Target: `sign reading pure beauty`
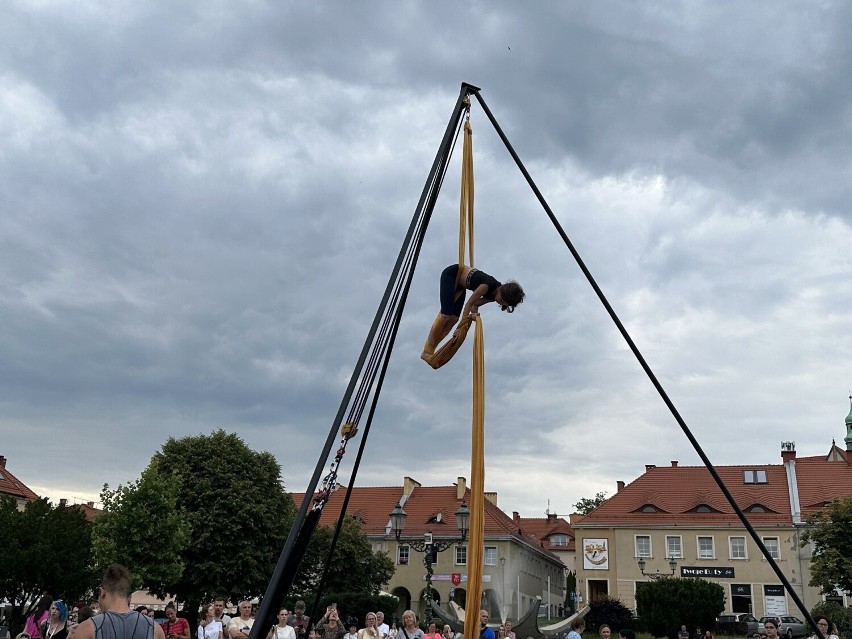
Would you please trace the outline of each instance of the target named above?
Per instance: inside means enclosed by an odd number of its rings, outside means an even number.
[[[681,576],[686,577],[735,578],[734,567],[697,567],[681,566]]]

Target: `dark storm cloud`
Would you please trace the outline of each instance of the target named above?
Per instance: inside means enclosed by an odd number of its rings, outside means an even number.
[[[846,5],[734,4],[531,6],[506,3],[207,3],[199,5],[77,3],[72,11],[60,4],[19,2],[8,7],[0,32],[0,206],[0,395],[4,452],[14,473],[52,496],[95,494],[103,482],[132,481],[165,439],[225,427],[277,455],[288,487],[302,491],[349,379],[462,81],[477,84],[614,307],[714,459],[776,461],[773,440],[814,422],[814,454],[837,430],[832,420],[848,382],[848,250],[848,41]],[[697,462],[476,104],[477,264],[501,278],[517,278],[528,290],[528,301],[511,317],[486,309],[489,486],[501,492],[501,505],[539,513],[548,497],[561,515],[578,499],[631,478],[660,455]],[[399,459],[411,458],[423,483],[444,483],[468,472],[469,352],[437,374],[416,358],[436,310],[437,272],[456,258],[458,148],[422,253],[359,483],[398,484]],[[92,477],[90,459],[103,460],[103,471]],[[731,427],[745,440],[731,451]]]

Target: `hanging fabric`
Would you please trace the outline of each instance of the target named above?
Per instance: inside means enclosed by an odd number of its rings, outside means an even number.
[[[456,281],[456,299],[465,295],[464,284],[461,280],[462,267],[465,263],[465,253],[467,248],[469,266],[474,267],[474,183],[472,137],[472,128],[468,117],[464,125],[464,132],[461,187],[459,217],[458,273]],[[471,322],[471,318],[463,318],[457,325],[450,339],[432,354],[427,363],[435,369],[440,368],[452,358],[461,346],[467,335]],[[442,322],[440,311],[433,324]]]
[[[471,495],[469,532],[467,550],[467,566],[468,572],[464,632],[464,639],[479,639],[480,628],[479,613],[483,590],[482,583],[483,570],[484,536],[485,469],[484,460],[484,423],[485,401],[484,338],[481,318],[476,315],[476,325],[474,333],[473,364],[473,398],[471,450]]]

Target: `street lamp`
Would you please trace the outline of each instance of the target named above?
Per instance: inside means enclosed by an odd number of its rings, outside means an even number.
[[[431,530],[424,534],[424,541],[411,540],[405,542],[416,551],[424,553],[424,562],[427,572],[427,581],[425,594],[426,604],[426,619],[431,621],[432,611],[432,572],[433,555],[443,551],[455,544],[466,540],[469,528],[470,511],[464,501],[455,513],[457,527],[460,534],[460,538],[442,539],[434,539]],[[399,502],[390,514],[391,527],[397,542],[400,542],[405,526],[407,515]]]
[[[646,561],[641,556],[637,561],[638,566],[642,575],[654,581],[665,578],[668,578],[674,575],[678,564],[674,558],[669,558],[668,565],[670,569],[670,574],[661,573],[658,567],[656,573],[645,573]]]

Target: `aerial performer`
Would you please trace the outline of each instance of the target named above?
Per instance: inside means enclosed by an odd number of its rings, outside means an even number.
[[[517,305],[523,302],[525,294],[521,286],[513,280],[503,284],[490,275],[478,269],[465,265],[453,264],[443,270],[440,280],[440,314],[432,326],[420,358],[428,362],[434,353],[437,346],[457,323],[470,315],[478,315],[478,307],[491,302],[495,302],[500,305],[502,311],[512,313]],[[470,298],[465,302],[466,290],[472,291]]]

